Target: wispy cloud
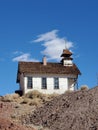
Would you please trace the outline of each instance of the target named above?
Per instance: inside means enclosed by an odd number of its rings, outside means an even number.
[[[50,32],[48,32],[44,34],[41,34],[36,37],[39,37],[35,40],[33,41],[35,42],[48,41],[55,39],[57,36],[57,34],[58,30],[53,30]]]
[[[28,53],[23,53],[25,54],[22,54],[18,56],[17,56],[11,60],[14,62],[19,61],[28,61],[26,62],[31,61],[37,62],[39,61],[30,57],[32,56]]]
[[[23,54],[23,52],[21,51],[15,51],[12,53],[16,55],[16,54],[20,55],[18,54]]]
[[[53,30],[51,31],[37,36],[38,38],[32,42],[42,42],[44,43],[40,44],[46,48],[42,51],[41,52],[42,54],[47,56],[48,58],[48,60],[58,60],[56,61],[60,60],[60,56],[62,52],[62,50],[66,48],[67,49],[71,49],[69,48],[73,47],[73,43],[70,41],[69,41],[63,37],[64,38],[60,38],[57,33],[58,33],[58,30]]]
[[[38,35],[36,40],[32,41],[33,42],[37,42],[35,43],[41,42],[41,46],[44,46],[45,49],[41,51],[42,56],[43,55],[46,55],[47,56],[47,60],[53,60],[60,61],[60,56],[62,53],[63,49],[68,48],[66,49],[71,49],[69,48],[73,47],[73,42],[69,41],[64,37],[59,37],[58,35],[58,31],[60,30],[53,30],[49,32],[47,32],[43,34]],[[15,58],[12,59],[13,62],[18,61],[33,61],[37,62],[39,61],[33,58],[32,57],[30,53],[24,53],[20,51],[16,51],[12,54],[14,54]]]

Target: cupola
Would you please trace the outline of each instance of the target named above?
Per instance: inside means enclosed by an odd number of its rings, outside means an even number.
[[[61,57],[63,57],[61,61],[61,63],[65,66],[72,66],[73,64],[72,60],[74,59],[71,57],[72,53],[72,51],[71,53],[68,49],[64,49],[62,54]]]

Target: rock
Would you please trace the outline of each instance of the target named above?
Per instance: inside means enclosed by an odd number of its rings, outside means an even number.
[[[45,103],[45,105],[44,106],[39,108],[35,111],[32,113],[28,115],[23,118],[22,119],[22,123],[29,124],[42,125],[43,127],[47,127],[51,130],[97,130],[98,128],[98,87],[92,88],[94,89],[88,90],[78,91],[70,93],[66,93],[53,99],[52,101]]]
[[[16,124],[7,119],[3,118],[0,118],[0,130],[34,130],[32,127],[32,129],[24,127],[24,126]]]

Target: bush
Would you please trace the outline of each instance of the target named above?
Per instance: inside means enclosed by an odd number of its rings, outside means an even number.
[[[87,85],[82,85],[80,88],[80,90],[88,90],[89,89]]]
[[[40,100],[43,96],[43,94],[36,90],[29,92],[23,96],[25,96],[25,97],[33,99],[36,98],[40,98]]]
[[[35,98],[29,102],[29,105],[31,106],[35,105],[33,106],[40,106],[42,103],[41,99],[37,98]]]
[[[72,90],[66,90],[65,93],[67,94],[75,92]]]
[[[47,98],[51,100],[52,99],[60,95],[56,93],[51,94],[47,95]]]
[[[29,104],[30,103],[30,99],[28,98],[24,98],[22,102],[19,104]]]
[[[13,99],[17,99],[21,96],[20,95],[15,93],[10,95],[10,97],[11,95]]]
[[[27,93],[23,96],[22,97],[23,99],[21,103],[25,104],[29,103],[27,104],[32,105],[38,106],[44,104],[44,102],[52,100],[53,98],[58,96],[59,94],[54,93],[52,94],[44,94],[36,90],[34,90],[32,91]],[[27,101],[28,100],[30,101]]]
[[[2,101],[7,102],[12,102],[16,100],[14,99],[18,99],[20,96],[19,95],[14,93],[15,94],[8,94],[2,97]]]

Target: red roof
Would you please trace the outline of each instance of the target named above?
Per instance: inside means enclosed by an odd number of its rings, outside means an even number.
[[[62,63],[47,63],[47,65],[43,65],[43,63],[41,62],[19,62],[18,67],[17,78],[17,82],[21,81],[20,80],[20,74],[24,73],[25,74],[56,74],[63,75],[61,74],[65,75],[63,74],[69,74],[80,75],[81,73],[80,71],[74,63],[73,66],[63,66]]]

